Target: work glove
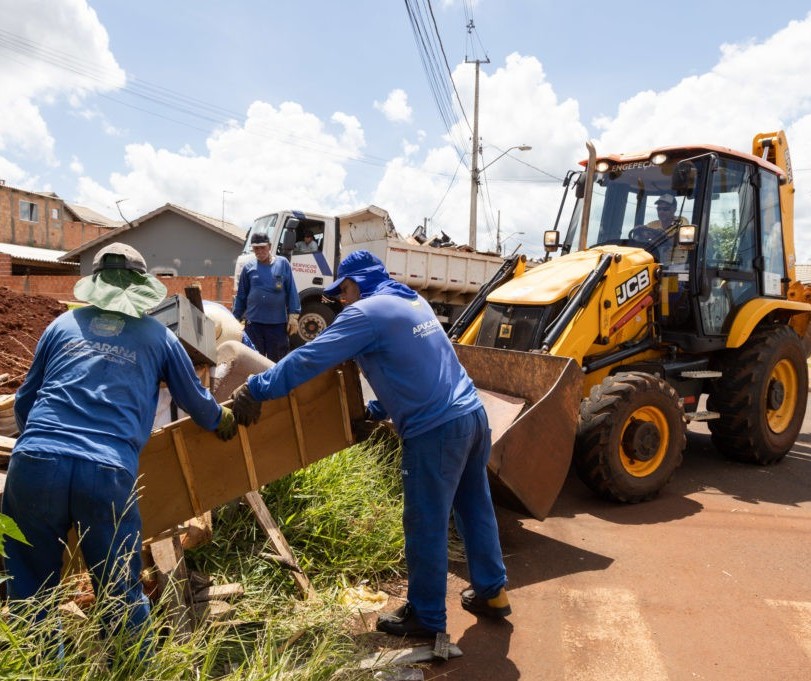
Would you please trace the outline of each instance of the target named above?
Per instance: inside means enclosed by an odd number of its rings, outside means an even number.
[[[261,412],[261,402],[254,399],[248,389],[247,384],[244,383],[232,393],[233,404],[232,406],[233,414],[237,424],[245,426],[251,425],[255,423],[259,420]]]
[[[233,411],[230,408],[223,406],[220,420],[215,432],[218,438],[224,441],[227,441],[233,438],[237,433],[237,425]]]
[[[299,328],[299,314],[290,314],[288,318],[287,325],[287,335],[293,335],[298,334]]]

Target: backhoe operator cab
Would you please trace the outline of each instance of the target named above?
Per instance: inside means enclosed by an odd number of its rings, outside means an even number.
[[[723,347],[737,312],[745,303],[759,297],[785,297],[788,280],[780,205],[780,187],[791,181],[780,168],[765,160],[726,149],[708,147],[659,149],[644,158],[603,157],[596,164],[584,247],[618,245],[644,248],[661,266],[661,321],[663,338],[691,352]],[[562,246],[563,254],[580,249],[582,217],[587,176],[584,171],[577,181],[577,203]],[[675,200],[675,213],[669,225],[659,220],[656,204]]]

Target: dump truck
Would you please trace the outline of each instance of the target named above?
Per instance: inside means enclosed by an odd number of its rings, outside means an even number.
[[[502,265],[503,259],[497,254],[477,252],[456,247],[447,238],[427,239],[404,238],[398,234],[387,212],[375,205],[339,216],[329,216],[295,210],[279,210],[257,218],[247,234],[243,250],[236,262],[234,282],[235,292],[241,270],[248,259],[253,257],[250,244],[252,234],[267,234],[272,253],[289,259],[302,306],[298,334],[291,339],[293,347],[313,339],[331,323],[340,310],[339,305],[322,300],[323,290],[333,282],[340,260],[354,250],[370,250],[383,261],[392,277],[416,290],[430,303],[440,322],[450,325],[466,307],[482,285],[491,279]],[[316,251],[308,251],[295,247],[303,241],[305,231],[313,232]]]
[[[539,518],[549,510],[562,485],[572,459],[578,475],[593,492],[607,500],[632,503],[651,499],[661,491],[682,461],[688,422],[706,420],[714,446],[730,459],[764,465],[780,462],[796,440],[806,410],[808,379],[805,344],[811,311],[811,289],[796,280],[793,211],[794,183],[786,135],[781,131],[755,135],[751,154],[713,145],[665,146],[638,153],[598,155],[590,142],[585,169],[569,176],[564,197],[574,187],[574,208],[568,225],[544,232],[547,260],[527,271],[518,258],[508,264],[448,331],[476,385],[508,393],[510,381],[526,381],[519,355],[533,355],[551,365],[543,372],[544,398],[531,407],[540,413],[533,434],[493,446],[502,450],[490,465],[494,480]],[[565,357],[576,366],[578,395],[565,414],[559,404],[571,398],[571,366],[560,362]],[[656,202],[676,204],[675,216],[667,223],[657,220]],[[492,370],[499,355],[498,376]]]

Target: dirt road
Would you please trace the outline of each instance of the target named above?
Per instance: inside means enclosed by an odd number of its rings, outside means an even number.
[[[425,678],[473,681],[676,681],[699,679],[718,681],[806,681],[811,675],[811,419],[807,416],[801,437],[787,458],[776,467],[760,468],[726,461],[712,448],[706,427],[692,427],[684,463],[659,500],[634,506],[613,505],[598,501],[571,475],[549,518],[542,522],[500,509],[499,518],[509,576],[513,615],[503,622],[478,621],[459,607],[457,599],[449,597],[449,632],[464,652],[464,657],[425,669]],[[449,593],[455,594],[466,585],[463,568],[449,576]]]

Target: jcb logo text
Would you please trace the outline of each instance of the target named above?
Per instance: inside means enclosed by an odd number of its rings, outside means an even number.
[[[622,305],[628,300],[632,298],[640,292],[646,289],[650,284],[650,277],[647,269],[643,269],[642,271],[628,279],[615,289],[618,305]]]

